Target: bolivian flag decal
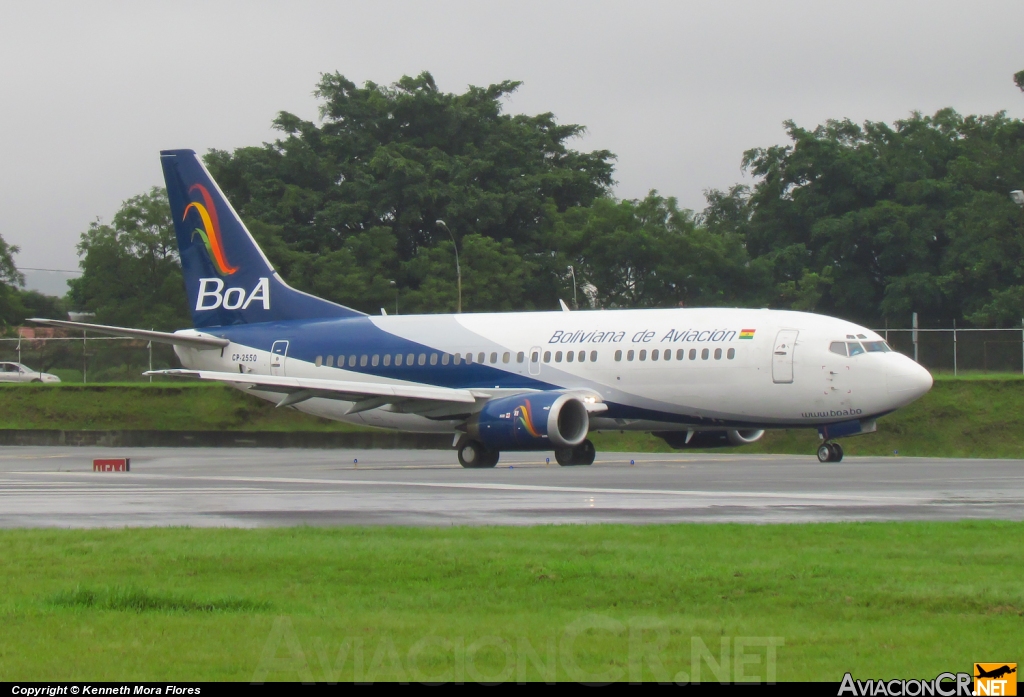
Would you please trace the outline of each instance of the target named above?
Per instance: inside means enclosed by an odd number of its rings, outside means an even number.
[[[739,339],[753,339],[756,329],[742,329],[739,334]]]

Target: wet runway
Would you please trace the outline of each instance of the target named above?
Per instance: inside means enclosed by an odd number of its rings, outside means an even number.
[[[428,525],[544,524],[548,523],[777,522],[903,520],[1024,519],[1024,461],[849,457],[840,464],[821,464],[812,456],[739,455],[734,453],[636,455],[600,452],[594,466],[562,468],[544,461],[551,453],[506,453],[494,470],[466,470],[455,464],[455,451],[221,449],[163,448],[118,449],[67,447],[11,447],[0,450],[0,527],[232,526],[236,527],[357,524]],[[93,457],[132,457],[130,473],[91,472]]]

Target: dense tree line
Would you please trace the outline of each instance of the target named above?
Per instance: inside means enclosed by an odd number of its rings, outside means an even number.
[[[824,312],[870,323],[905,324],[914,310],[935,321],[1015,326],[1024,314],[1024,211],[1009,200],[1009,190],[1024,188],[1024,122],[1004,115],[963,116],[949,109],[892,123],[829,121],[810,130],[787,122],[788,144],[747,150],[741,162],[754,184],[706,192],[707,208],[696,213],[653,191],[642,200],[615,200],[611,195],[614,155],[607,151],[577,152],[568,146],[584,127],[557,123],[552,114],[507,115],[500,105],[519,83],[505,82],[456,94],[440,92],[428,73],[390,84],[357,86],[339,74],[323,76],[316,93],[321,101],[319,124],[282,111],[273,124],[283,134],[274,143],[206,154],[206,163],[284,278],[296,287],[369,312],[398,305],[401,312],[453,312],[456,301],[453,239],[436,221],[444,219],[457,244],[463,271],[463,310],[555,309],[559,298],[572,299],[574,277],[582,304],[601,307],[768,306]],[[156,189],[127,201],[110,224],[93,223],[80,240],[83,276],[71,282],[70,304],[96,312],[98,321],[169,329],[190,324],[164,192]],[[16,314],[18,276],[8,246],[0,247],[0,313]],[[1024,91],[1024,70],[1013,78]]]

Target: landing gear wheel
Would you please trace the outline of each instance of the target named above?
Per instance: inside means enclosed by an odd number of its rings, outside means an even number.
[[[827,443],[822,443],[817,450],[817,455],[819,462],[823,463],[832,461],[833,456],[831,446]]]
[[[844,453],[841,445],[837,443],[831,443],[830,446],[832,451],[832,455],[831,462],[838,462],[842,461]]]
[[[591,465],[595,461],[596,455],[596,449],[591,441],[587,439],[574,449],[574,458],[577,465]]]
[[[554,451],[556,462],[561,466],[570,466],[574,464],[573,459],[573,448],[559,448]]]
[[[560,448],[555,450],[555,458],[559,465],[564,466],[592,465],[596,457],[596,449],[591,441],[588,439],[576,446],[571,448]]]
[[[501,452],[487,450],[481,443],[471,440],[467,440],[459,444],[458,454],[458,458],[461,465],[465,468],[488,468],[496,466]]]

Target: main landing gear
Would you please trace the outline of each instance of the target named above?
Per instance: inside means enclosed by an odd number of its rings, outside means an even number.
[[[465,468],[494,468],[498,462],[500,455],[500,451],[494,450],[489,450],[477,441],[467,439],[459,443],[458,448],[458,458],[461,465]]]
[[[555,456],[556,460],[560,466],[567,466],[590,465],[595,461],[596,455],[596,449],[591,441],[587,439],[577,446],[568,448],[560,448],[555,450]]]
[[[500,451],[487,449],[483,444],[477,441],[464,438],[457,446],[459,463],[465,468],[492,468],[497,465],[500,455]],[[583,441],[580,445],[569,448],[555,449],[555,458],[559,465],[565,466],[591,465],[596,459],[596,450],[592,442],[588,439]]]
[[[843,450],[840,444],[832,442],[825,442],[820,445],[817,451],[817,456],[820,462],[840,462],[843,458]]]

